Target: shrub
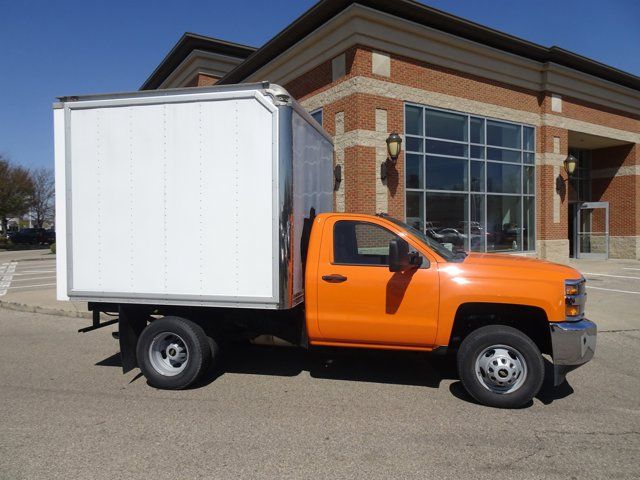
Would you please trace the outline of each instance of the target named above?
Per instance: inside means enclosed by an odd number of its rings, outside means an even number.
[[[50,246],[51,253],[55,254],[56,252],[56,243],[52,243]]]

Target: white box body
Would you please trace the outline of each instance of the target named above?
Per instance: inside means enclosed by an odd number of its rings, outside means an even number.
[[[55,137],[58,299],[102,302],[286,309],[303,301],[303,272],[300,248],[305,217],[332,210],[332,142],[317,123],[293,101],[280,95],[285,91],[274,85],[261,84],[147,92],[63,99],[54,109]]]

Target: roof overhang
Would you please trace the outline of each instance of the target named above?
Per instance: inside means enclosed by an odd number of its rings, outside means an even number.
[[[319,3],[221,79],[219,83],[231,83],[266,80],[286,85],[290,81],[354,45],[363,45],[379,50],[513,85],[533,91],[549,91],[640,115],[640,78],[608,67],[608,75],[600,67],[606,66],[554,47],[550,49],[480,26],[410,1],[357,0]],[[371,5],[404,14],[402,18]],[[434,14],[425,16],[425,12]]]
[[[186,32],[139,89],[146,90],[161,88],[171,82],[169,80],[185,73],[186,67],[199,59],[209,59],[208,65],[212,65],[213,71],[204,73],[219,77],[229,72],[254,52],[255,48],[214,38]]]

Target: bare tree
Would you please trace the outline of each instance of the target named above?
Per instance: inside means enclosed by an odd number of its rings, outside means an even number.
[[[33,183],[33,193],[30,211],[30,217],[36,227],[43,228],[44,223],[52,223],[54,218],[54,207],[55,185],[54,173],[52,169],[40,167],[31,172],[31,179]]]
[[[2,224],[3,232],[7,231],[8,217],[13,216],[19,216],[27,213],[31,205],[34,190],[34,186],[28,170],[20,166],[15,166],[6,158],[0,156],[0,220]]]

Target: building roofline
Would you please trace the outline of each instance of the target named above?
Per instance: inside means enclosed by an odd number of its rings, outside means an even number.
[[[145,81],[140,88],[140,90],[158,89],[162,83],[181,63],[193,50],[200,50],[238,58],[245,59],[255,52],[256,48],[211,37],[196,34],[186,31],[149,77]]]
[[[542,63],[552,62],[632,89],[640,91],[640,77],[555,46],[546,47],[479,24],[411,0],[322,0],[309,9],[264,45],[252,53],[240,64],[220,79],[219,83],[237,83],[242,81],[353,4],[358,4],[463,38]]]

